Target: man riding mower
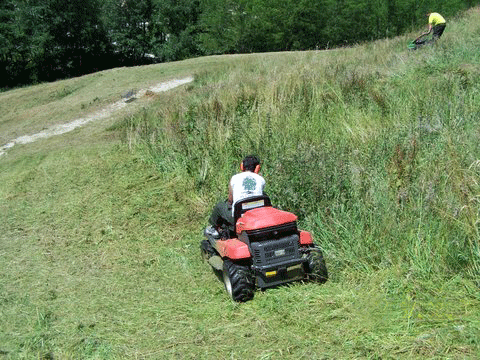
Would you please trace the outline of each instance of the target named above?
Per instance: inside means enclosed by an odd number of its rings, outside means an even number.
[[[229,187],[229,199],[233,200],[229,210],[229,201],[216,206],[210,220],[214,226],[209,226],[204,233],[206,239],[201,241],[200,247],[203,256],[215,271],[221,272],[225,288],[234,301],[243,302],[253,299],[255,288],[263,289],[299,280],[313,280],[323,284],[329,278],[322,252],[314,243],[311,234],[297,229],[297,215],[272,207],[270,198],[263,193],[264,181],[258,173],[260,166],[258,159],[250,160],[248,156],[241,164],[242,172],[232,177]],[[223,213],[227,219],[231,208],[231,223],[226,219],[219,220],[218,214]]]

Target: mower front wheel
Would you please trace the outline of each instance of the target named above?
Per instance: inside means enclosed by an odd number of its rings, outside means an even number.
[[[208,240],[202,240],[200,244],[201,255],[203,260],[207,261],[210,257],[215,255],[215,251],[214,249]]]
[[[227,293],[231,296],[234,301],[241,302],[245,302],[253,299],[255,287],[254,278],[248,266],[237,264],[227,259],[223,263],[223,280]]]

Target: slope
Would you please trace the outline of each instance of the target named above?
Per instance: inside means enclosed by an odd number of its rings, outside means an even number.
[[[451,21],[439,45],[416,52],[407,52],[405,37],[325,52],[302,52],[213,57],[137,68],[117,69],[75,79],[0,93],[2,142],[95,112],[120,99],[127,92],[193,74],[194,83],[139,100],[132,112],[123,113],[58,136],[14,147],[0,158],[0,269],[0,356],[4,358],[171,359],[417,358],[478,358],[480,333],[478,274],[478,130],[475,122],[479,114],[478,7]],[[245,152],[258,152],[265,162],[264,171],[272,198],[278,206],[299,213],[303,226],[311,230],[323,248],[332,278],[325,285],[298,284],[257,293],[253,301],[240,305],[231,302],[213,272],[200,260],[198,244],[212,204],[225,195],[225,185]]]

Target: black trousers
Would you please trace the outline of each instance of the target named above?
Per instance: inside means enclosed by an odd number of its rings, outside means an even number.
[[[433,27],[433,31],[432,40],[434,41],[440,38],[444,31],[446,26],[446,24],[440,24]]]
[[[209,219],[209,223],[217,229],[221,229],[228,232],[228,237],[234,236],[235,231],[233,215],[232,214],[232,205],[226,200],[220,202],[216,204],[212,211],[212,213]]]

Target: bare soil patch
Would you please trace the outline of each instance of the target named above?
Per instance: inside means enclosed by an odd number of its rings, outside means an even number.
[[[84,117],[76,119],[68,123],[55,125],[38,133],[30,135],[24,135],[10,141],[6,144],[0,147],[0,156],[5,155],[9,149],[13,148],[16,144],[27,144],[39,140],[66,133],[94,121],[98,121],[109,117],[114,113],[124,108],[137,99],[146,96],[150,97],[158,93],[164,92],[193,81],[193,77],[187,77],[185,78],[172,80],[167,82],[160,83],[147,89],[143,89],[136,92],[131,91],[124,95],[122,99],[98,111]]]

